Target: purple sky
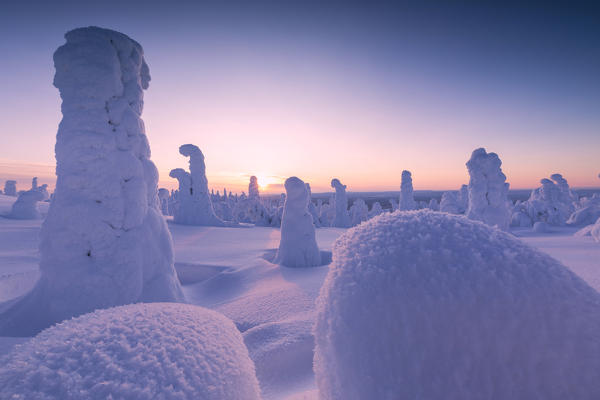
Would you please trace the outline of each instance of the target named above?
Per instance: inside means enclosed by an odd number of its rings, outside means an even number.
[[[162,186],[174,187],[176,182],[167,176],[170,169],[185,166],[187,160],[176,152],[179,144],[194,143],[205,153],[210,187],[246,190],[248,175],[256,175],[275,192],[284,178],[294,174],[311,183],[314,191],[327,191],[331,177],[338,177],[352,190],[398,190],[402,169],[412,170],[415,189],[455,189],[468,180],[465,164],[474,148],[481,147],[498,153],[512,188],[529,188],[556,171],[563,174],[573,186],[599,186],[600,155],[600,13],[594,3],[569,2],[562,5],[484,5],[478,2],[419,2],[419,6],[394,3],[338,4],[262,2],[36,2],[22,1],[4,4],[0,17],[0,137],[0,179],[17,178],[24,189],[33,175],[39,175],[41,183],[53,184],[55,134],[61,117],[59,92],[52,86],[54,49],[64,43],[63,34],[74,27],[93,25],[119,30],[142,44],[153,80],[145,96],[144,119]]]

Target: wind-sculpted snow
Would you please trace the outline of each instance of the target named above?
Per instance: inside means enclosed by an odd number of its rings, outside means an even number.
[[[514,236],[465,217],[427,211],[384,214],[347,231],[334,244],[332,264],[317,301],[315,372],[320,400],[333,399],[594,399],[600,397],[600,295],[577,276],[553,258],[526,245]]]
[[[321,265],[321,257],[315,236],[315,228],[312,217],[308,210],[308,204],[310,199],[306,185],[302,180],[296,177],[290,177],[285,181],[286,197],[281,225],[281,238],[279,248],[276,256],[274,262],[288,267],[311,267]]]
[[[506,178],[501,169],[501,162],[496,153],[487,153],[482,147],[473,151],[471,158],[466,164],[469,172],[470,178],[468,186],[468,207],[466,212],[466,216],[471,219],[481,221],[491,226],[496,226],[503,230],[507,230],[510,224],[511,216],[508,206],[509,202],[507,197],[509,185],[506,182]]]
[[[216,216],[211,200],[206,175],[206,169],[204,160],[204,156],[198,147],[192,144],[187,144],[180,146],[179,153],[189,158],[189,173],[180,168],[175,169],[170,172],[170,176],[177,179],[179,183],[178,201],[173,212],[175,223],[187,225],[212,226],[226,226],[225,222]]]
[[[40,219],[41,215],[37,207],[37,203],[44,200],[44,194],[36,188],[28,191],[20,192],[18,198],[12,207],[11,211],[6,217],[17,219]]]
[[[342,228],[346,228],[350,226],[350,217],[348,211],[348,201],[346,191],[346,185],[342,185],[338,178],[334,178],[331,182],[331,187],[335,189],[335,216],[331,226],[336,227]]]
[[[398,206],[400,210],[405,211],[417,209],[417,205],[414,199],[413,190],[411,171],[404,170],[402,171],[401,184],[401,191]]]
[[[143,89],[147,88],[151,78],[139,44],[121,33],[96,27],[74,29],[65,35],[66,43],[55,51],[54,60],[56,70],[54,85],[60,90],[63,118],[58,128],[56,148],[57,178],[56,190],[40,235],[40,279],[34,290],[0,316],[0,335],[29,336],[59,321],[98,309],[141,301],[182,301],[183,297],[174,269],[171,235],[158,208],[157,189],[158,171],[150,159],[150,149],[141,117],[143,105]]]
[[[0,399],[179,399],[256,400],[260,398],[254,365],[250,359],[241,335],[231,320],[216,312],[196,306],[167,303],[144,303],[96,311],[62,323],[45,330],[29,341],[13,349],[0,366]]]

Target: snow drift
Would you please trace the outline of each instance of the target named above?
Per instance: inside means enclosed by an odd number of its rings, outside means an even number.
[[[0,398],[47,399],[93,398],[138,399],[175,399],[254,400],[260,398],[254,366],[249,357],[241,335],[231,320],[216,312],[196,306],[167,303],[142,304],[144,303],[101,310],[64,322],[45,330],[7,355],[0,367]]]
[[[56,71],[54,83],[61,93],[63,118],[58,129],[56,147],[57,169],[56,190],[40,235],[40,279],[34,290],[0,315],[0,335],[29,336],[59,321],[97,309],[142,301],[181,301],[183,297],[174,268],[171,236],[158,207],[157,190],[158,171],[150,159],[150,149],[141,117],[143,105],[143,90],[148,87],[150,77],[141,46],[124,34],[101,28],[92,27],[76,29],[65,34],[66,43],[53,54]]]
[[[476,221],[453,215],[428,211],[383,214],[343,234],[334,245],[333,262],[317,302],[315,370],[320,399],[393,399],[404,398],[443,399],[489,398],[506,399],[591,399],[600,397],[600,295],[572,272],[551,257],[529,247],[513,236]]]

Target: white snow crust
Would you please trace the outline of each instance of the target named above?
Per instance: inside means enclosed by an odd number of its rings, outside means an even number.
[[[168,303],[141,303],[96,311],[59,324],[43,331],[31,340],[15,347],[0,366],[0,398],[7,399],[153,399],[258,400],[260,395],[254,367],[240,333],[231,320],[216,312],[196,306]]]
[[[572,272],[551,257],[528,246],[513,236],[481,223],[458,216],[427,211],[416,211],[381,215],[344,233],[334,244],[333,263],[317,300],[315,370],[320,399],[388,399],[411,398],[436,399],[495,398],[502,399],[594,399],[600,395],[600,295]]]

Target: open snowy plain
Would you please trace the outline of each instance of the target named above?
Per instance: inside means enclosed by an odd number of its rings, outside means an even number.
[[[317,399],[313,368],[314,341],[312,333],[315,314],[315,301],[328,270],[328,265],[310,268],[288,268],[271,263],[280,241],[280,229],[265,227],[243,227],[237,228],[186,226],[168,223],[174,244],[175,265],[187,301],[219,312],[230,318],[241,332],[251,358],[254,362],[263,398],[268,399]],[[25,293],[32,288],[39,276],[38,236],[42,220],[15,220],[0,217],[0,302],[4,302]],[[530,228],[520,228],[510,231],[526,243],[547,253],[567,266],[595,289],[600,291],[600,246],[590,237],[574,237],[575,228],[554,228],[548,233],[533,233]],[[328,261],[333,243],[345,230],[340,228],[319,228],[317,232],[317,241],[324,260]],[[15,345],[30,339],[2,337],[0,341],[0,355],[7,354]],[[16,197],[0,196],[0,214],[8,213]],[[47,203],[40,203],[40,212],[47,213]]]

